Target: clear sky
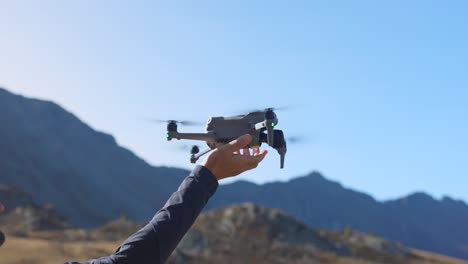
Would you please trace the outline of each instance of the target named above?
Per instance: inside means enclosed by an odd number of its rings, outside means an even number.
[[[189,154],[177,149],[181,142],[165,142],[165,126],[149,123],[147,118],[205,120],[212,116],[239,114],[244,110],[274,106],[297,106],[292,111],[278,112],[279,127],[288,135],[305,137],[308,141],[289,146],[285,170],[279,170],[279,158],[273,148],[256,171],[244,174],[241,178],[260,183],[278,180],[282,181],[316,170],[348,187],[366,192],[381,200],[399,197],[415,191],[424,191],[438,198],[447,195],[468,201],[468,21],[466,1],[161,1],[0,1],[0,86],[16,93],[55,101],[96,129],[113,134],[120,144],[130,149],[153,165],[168,165],[190,169]],[[179,128],[185,131],[203,131],[203,127]]]

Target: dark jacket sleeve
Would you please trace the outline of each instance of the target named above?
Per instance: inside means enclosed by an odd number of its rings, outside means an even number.
[[[127,239],[117,250],[113,255],[88,261],[82,264],[149,264],[164,263],[178,244],[181,239],[191,226],[209,199],[214,193],[218,186],[218,182],[212,173],[207,169],[201,166],[196,166],[192,172],[181,184],[177,191],[173,193],[163,208],[159,210],[148,224]],[[68,262],[65,264],[78,264],[78,262]]]

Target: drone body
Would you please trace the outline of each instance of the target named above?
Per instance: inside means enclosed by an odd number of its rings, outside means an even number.
[[[272,108],[261,111],[256,111],[243,115],[228,117],[213,117],[208,120],[205,133],[181,133],[177,131],[177,121],[173,120],[168,121],[166,138],[167,140],[176,139],[185,139],[206,141],[209,148],[198,154],[198,147],[192,150],[191,162],[195,163],[200,157],[221,145],[226,144],[244,134],[250,134],[252,137],[252,141],[249,145],[249,147],[259,146],[264,142],[276,149],[280,155],[281,161],[281,168],[284,168],[284,160],[287,148],[285,139],[282,131],[273,128],[278,124],[278,120]]]

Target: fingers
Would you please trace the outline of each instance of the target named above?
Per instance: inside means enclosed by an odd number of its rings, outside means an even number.
[[[243,151],[243,155],[247,156],[251,156],[251,154],[249,148],[244,148]]]
[[[267,152],[268,151],[264,150],[263,151],[254,156],[252,156],[256,159],[255,161],[256,163],[254,168],[258,166],[258,165],[265,157],[267,153]]]
[[[238,163],[239,161],[238,166],[242,168],[242,171],[244,171],[252,169],[257,167],[260,162],[264,159],[268,151],[264,150],[263,151],[256,154],[257,155],[250,156],[244,155],[238,156],[239,158]]]
[[[257,163],[260,163],[265,157],[268,152],[266,151],[268,150],[263,150],[263,151],[253,156],[257,159]]]
[[[253,155],[255,156],[259,154],[259,148],[260,147],[256,146],[254,147],[253,148]]]
[[[232,141],[228,144],[227,145],[231,152],[234,152],[244,148],[252,141],[252,137],[250,134],[246,134]]]

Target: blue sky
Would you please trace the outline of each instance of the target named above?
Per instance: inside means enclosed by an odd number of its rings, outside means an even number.
[[[366,192],[381,200],[394,198],[416,191],[425,191],[437,197],[448,195],[468,201],[468,123],[466,119],[468,111],[468,20],[466,13],[468,6],[464,1],[302,1],[55,1],[0,1],[0,86],[21,94],[55,101],[96,129],[113,134],[121,145],[127,147],[152,164],[191,168],[188,153],[177,150],[177,142],[165,142],[165,126],[148,123],[147,118],[205,120],[209,117],[242,113],[244,109],[289,105],[297,107],[290,111],[279,112],[279,126],[287,135],[307,137],[306,143],[289,146],[285,170],[279,170],[279,157],[273,149],[258,169],[238,177],[259,183],[288,179],[316,170],[348,187]],[[204,127],[194,127],[184,131],[202,131]]]

